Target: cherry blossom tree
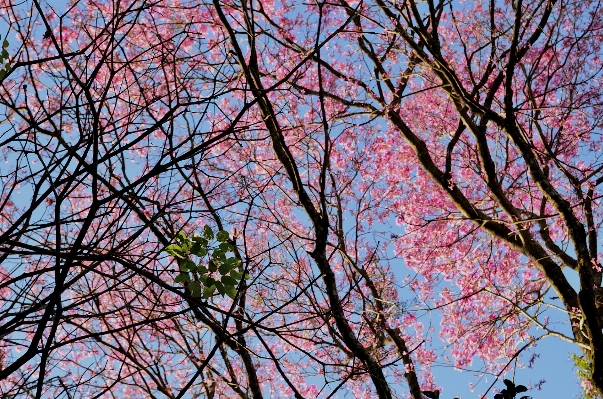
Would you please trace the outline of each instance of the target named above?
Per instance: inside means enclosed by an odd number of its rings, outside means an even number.
[[[1,79],[2,95],[0,213],[0,392],[3,397],[177,398],[352,397],[380,398],[437,396],[442,388],[430,372],[438,356],[460,369],[477,361],[484,372],[501,378],[533,343],[547,337],[573,342],[592,366],[591,389],[603,394],[602,277],[598,243],[601,172],[601,5],[596,1],[470,2],[395,0],[314,2],[145,0],[45,2],[30,0],[19,3],[0,1],[0,11],[9,36],[8,67]],[[394,272],[404,264],[415,273],[402,282]],[[580,288],[573,288],[563,269],[579,276]],[[442,320],[438,326],[424,325],[433,312]],[[505,381],[509,395],[521,392]]]

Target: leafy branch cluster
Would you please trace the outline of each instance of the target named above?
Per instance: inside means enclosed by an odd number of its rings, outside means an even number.
[[[591,362],[583,356],[573,353],[571,357],[574,363],[574,366],[578,369],[574,372],[580,381],[583,391],[579,399],[601,399],[601,397],[592,386],[593,370],[593,366]]]
[[[4,77],[11,71],[11,66],[9,62],[9,54],[7,49],[9,45],[8,39],[4,39],[2,43],[2,49],[0,53],[0,76],[0,80],[5,78]],[[5,63],[3,67],[2,68],[1,64]]]
[[[249,276],[238,270],[242,264],[241,260],[235,256],[227,255],[235,252],[234,246],[229,243],[229,232],[222,230],[218,231],[215,235],[211,227],[206,225],[203,230],[203,236],[197,233],[189,237],[182,231],[175,236],[176,243],[167,246],[164,251],[177,259],[180,272],[174,281],[185,285],[190,291],[192,296],[197,297],[201,296],[201,290],[203,286],[203,298],[207,299],[213,296],[216,290],[223,296],[227,295],[233,299],[237,296],[237,285],[244,278],[248,280]],[[197,263],[192,259],[191,255],[198,258]],[[219,272],[220,277],[216,277],[215,272]],[[218,242],[210,245],[213,239]]]

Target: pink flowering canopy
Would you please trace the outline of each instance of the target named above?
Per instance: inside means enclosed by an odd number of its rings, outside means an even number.
[[[538,341],[546,337],[573,342],[592,369],[584,384],[591,393],[603,393],[603,294],[598,235],[603,217],[601,210],[603,101],[602,78],[603,15],[599,1],[469,2],[386,0],[315,2],[146,0],[49,2],[1,0],[0,5],[2,49],[0,71],[0,275],[0,396],[8,398],[420,398],[446,388],[430,373],[435,360],[501,377]],[[569,284],[564,268],[579,277],[579,288]]]

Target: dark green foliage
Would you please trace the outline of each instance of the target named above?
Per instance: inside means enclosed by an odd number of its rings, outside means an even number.
[[[211,227],[206,225],[203,230],[203,236],[196,234],[189,238],[184,232],[179,232],[174,238],[176,243],[167,246],[163,251],[177,259],[180,273],[175,277],[174,282],[182,284],[188,288],[192,296],[198,297],[202,294],[205,299],[210,298],[217,290],[220,295],[227,295],[234,299],[237,294],[237,287],[242,278],[249,279],[248,275],[244,275],[240,268],[242,264],[241,260],[232,255],[235,251],[235,247],[229,243],[229,233],[225,231],[218,231],[215,235]],[[219,242],[214,245],[210,245],[214,238]],[[190,256],[198,257],[199,261],[195,262]],[[220,278],[215,274],[219,272]]]
[[[5,38],[2,43],[2,48],[0,51],[0,81],[4,79],[4,78],[10,71],[11,67],[9,62],[9,54],[7,49],[9,45],[9,43]],[[4,66],[1,65],[4,63]]]
[[[582,356],[576,354],[572,354],[572,359],[576,368],[575,374],[580,381],[583,390],[580,396],[580,399],[599,399],[601,398],[592,387],[592,384],[589,382],[592,380],[593,368],[592,363],[588,361],[588,359]]]

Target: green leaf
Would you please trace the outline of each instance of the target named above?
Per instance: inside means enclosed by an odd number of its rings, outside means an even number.
[[[190,277],[188,273],[180,273],[175,279],[174,281],[177,283],[183,283],[188,282],[190,281]]]
[[[185,241],[187,241],[187,237],[185,233],[182,231],[180,231],[176,234],[175,239],[175,240],[181,243]]]
[[[218,290],[218,291],[220,295],[224,296],[225,292],[224,286],[221,282],[217,281],[216,281],[215,285]]]
[[[199,297],[201,293],[201,289],[200,284],[198,281],[194,281],[189,283],[188,287],[193,297]]]
[[[185,237],[184,238],[180,237],[178,237],[177,240],[180,244],[181,247],[184,252],[189,252],[191,248],[192,244],[192,241]]]
[[[212,240],[214,238],[214,234],[213,231],[209,225],[205,225],[203,233],[204,237],[208,240]]]
[[[189,259],[186,259],[179,262],[180,270],[184,272],[187,271],[191,271],[195,269],[196,267],[196,263]]]
[[[234,279],[235,282],[236,280],[236,284],[244,278],[246,280],[247,280],[251,279],[251,275],[247,273],[243,277],[243,273],[239,271],[235,270],[231,270],[229,274],[230,277]]]
[[[192,246],[190,248],[190,252],[195,255],[199,256],[198,253],[199,252],[201,248],[200,244],[193,242]]]
[[[9,42],[5,39],[3,42],[3,48],[7,48],[9,46]]]
[[[221,262],[225,262],[226,260],[226,256],[224,252],[220,249],[215,249],[212,254],[212,256],[213,258],[218,260]]]
[[[207,239],[204,238],[199,235],[200,234],[195,233],[195,236],[193,236],[192,241],[196,243],[199,243],[202,247],[206,248],[208,246],[208,242]]]
[[[1,53],[3,58],[8,59],[9,57],[9,55],[8,51],[4,49]]]
[[[213,285],[209,286],[205,286],[203,292],[203,297],[206,299],[210,298],[214,293],[216,289],[217,288]]]
[[[226,259],[225,263],[229,265],[231,269],[233,269],[239,267],[242,263],[240,259],[233,257],[231,258]]]
[[[181,250],[181,247],[179,245],[173,244],[171,244],[167,246],[163,249],[163,251],[168,252],[175,249]]]
[[[220,249],[225,253],[229,252],[233,252],[234,254],[234,248],[231,244],[227,243],[221,243],[219,246]]]
[[[222,276],[221,280],[222,284],[224,284],[225,287],[230,286],[234,286],[235,288],[238,284],[238,280],[237,280],[231,276],[225,275],[227,276]]]
[[[216,239],[220,242],[224,243],[224,242],[228,241],[229,237],[229,233],[227,231],[221,230],[216,235]]]
[[[214,272],[217,270],[217,263],[212,260],[210,260],[208,264],[208,268],[209,272],[213,273]]]
[[[243,273],[235,270],[231,270],[230,275],[230,277],[236,280],[237,282],[241,280],[243,276]]]
[[[178,258],[184,259],[185,255],[183,250],[180,246],[173,244],[164,248],[164,251],[170,255],[171,255]]]
[[[206,267],[202,266],[198,266],[197,268],[197,272],[201,274],[202,275],[204,275],[208,273],[208,269]]]
[[[220,273],[220,274],[224,275],[229,273],[231,269],[228,264],[221,264],[218,269]]]
[[[237,294],[237,291],[235,286],[225,286],[225,291],[228,296],[234,300]]]
[[[206,255],[207,253],[207,251],[202,246],[199,242],[194,242],[193,240],[193,244],[190,249],[190,252],[195,255],[198,256],[202,257]]]
[[[7,72],[3,69],[0,69],[0,79],[3,79],[5,77],[6,73]]]

